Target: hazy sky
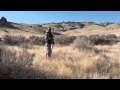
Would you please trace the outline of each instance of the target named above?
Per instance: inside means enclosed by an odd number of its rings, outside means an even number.
[[[8,21],[19,23],[35,24],[45,23],[54,22],[70,21],[81,22],[85,21],[86,22],[94,22],[98,23],[103,22],[120,22],[120,11],[0,11],[0,17],[4,16],[5,17],[6,17]]]

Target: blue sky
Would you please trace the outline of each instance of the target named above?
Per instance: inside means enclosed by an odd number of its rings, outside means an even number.
[[[94,22],[98,23],[105,22],[120,22],[120,11],[0,11],[0,17],[4,16],[5,17],[6,17],[8,21],[19,23],[34,24],[46,23],[55,22],[69,21],[80,22]]]

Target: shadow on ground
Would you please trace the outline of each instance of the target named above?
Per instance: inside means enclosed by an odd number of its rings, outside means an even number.
[[[7,65],[7,66],[0,63],[0,79],[49,79],[54,77],[46,72],[42,71],[40,71],[36,70],[30,67],[21,67],[18,65]]]

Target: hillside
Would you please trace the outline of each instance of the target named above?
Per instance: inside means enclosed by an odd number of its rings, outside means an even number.
[[[50,23],[40,24],[33,24],[17,23],[8,21],[5,17],[2,17],[0,20],[0,36],[2,36],[6,34],[15,35],[22,35],[28,37],[34,35],[39,36],[43,36],[45,32],[47,29],[47,27],[51,27],[53,28],[56,35],[62,35],[60,34],[74,36],[80,35],[84,35],[99,34],[106,34],[111,33],[116,35],[119,36],[120,34],[118,31],[120,28],[120,23],[113,23],[107,22],[98,24],[93,22],[65,22],[53,23],[55,22]]]

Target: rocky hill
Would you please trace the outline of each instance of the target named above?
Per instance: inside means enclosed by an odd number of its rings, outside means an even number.
[[[0,22],[0,27],[4,27],[16,29],[18,28],[16,27],[10,24],[12,23],[8,22],[6,18],[5,17],[1,17]]]

